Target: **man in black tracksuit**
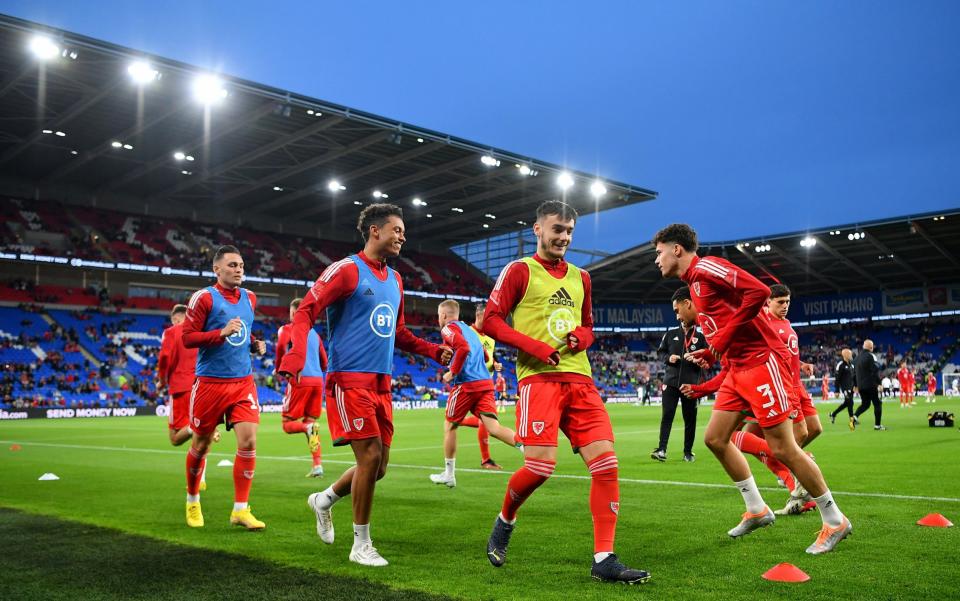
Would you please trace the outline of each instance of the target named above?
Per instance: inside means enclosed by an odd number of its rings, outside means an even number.
[[[881,423],[882,407],[878,389],[881,383],[879,372],[879,367],[872,352],[874,347],[872,340],[864,340],[862,352],[857,355],[855,362],[855,391],[859,391],[862,403],[850,420],[850,428],[854,429],[859,422],[859,416],[873,406],[875,418],[874,430],[887,430]]]
[[[676,291],[672,298],[673,307],[681,326],[667,331],[662,340],[658,349],[658,357],[665,363],[665,370],[659,445],[651,454],[651,458],[662,462],[666,460],[666,450],[678,402],[681,404],[684,424],[684,436],[683,457],[684,461],[691,462],[696,459],[692,450],[694,440],[698,401],[685,396],[679,391],[682,384],[696,384],[702,381],[702,369],[694,363],[684,359],[683,355],[706,347],[706,341],[696,327],[696,311],[692,307],[689,288],[685,286]]]
[[[844,400],[837,409],[830,414],[831,423],[835,423],[835,417],[845,409],[846,409],[850,418],[850,422],[853,423],[853,398],[855,382],[855,370],[853,362],[851,361],[852,353],[850,349],[844,348],[841,352],[842,359],[837,365],[835,371],[835,390]]]

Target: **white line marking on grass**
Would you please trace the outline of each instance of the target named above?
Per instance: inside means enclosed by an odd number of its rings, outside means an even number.
[[[0,440],[0,444],[19,444],[25,448],[29,446],[104,451],[135,452],[139,453],[184,455],[185,450],[139,448],[45,443],[8,440]],[[960,503],[960,498],[867,492],[834,491],[834,495],[919,501],[936,501]],[[659,486],[673,486],[720,489],[731,489],[733,484],[642,479],[620,478],[621,483],[643,484]],[[458,468],[457,471],[495,476],[511,476],[512,472],[470,468]],[[308,456],[274,456],[258,455],[257,459],[302,462],[312,461]],[[430,466],[390,463],[391,468],[426,470],[435,471],[441,467],[437,465]],[[551,478],[578,480],[590,480],[590,476],[580,475],[554,474]],[[354,465],[354,461],[328,460],[324,459],[325,463]],[[210,452],[207,456],[220,457],[233,457],[235,453],[224,453]],[[760,487],[760,490],[784,492],[784,488]]]

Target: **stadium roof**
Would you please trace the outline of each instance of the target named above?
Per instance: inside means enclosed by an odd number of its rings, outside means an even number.
[[[375,202],[374,193],[404,207],[409,229],[415,229],[418,239],[448,246],[464,240],[518,229],[541,200],[561,196],[557,180],[564,167],[284,90],[221,75],[225,99],[216,84],[209,90],[217,100],[206,106],[192,96],[196,78],[207,73],[200,68],[0,14],[0,121],[0,175],[44,187],[72,187],[102,198],[111,196],[136,199],[148,205],[234,212],[248,224],[266,218],[282,222],[311,225],[326,235],[341,238],[355,227],[357,205]],[[583,214],[652,199],[656,192],[619,182],[603,180],[606,191],[598,200],[589,191],[594,175],[570,171],[576,183],[564,197]],[[45,34],[49,60],[40,60],[28,48],[37,33]],[[135,60],[149,63],[138,72],[147,83],[136,85],[128,69]],[[414,197],[425,203],[412,206]]]
[[[768,283],[781,282],[788,285],[797,297],[871,290],[892,290],[927,285],[960,283],[960,209],[949,212],[907,216],[874,222],[844,225],[826,229],[720,242],[701,243],[699,254],[724,257]],[[664,280],[655,266],[653,245],[648,242],[589,265],[597,302],[665,303],[680,284],[676,279]]]

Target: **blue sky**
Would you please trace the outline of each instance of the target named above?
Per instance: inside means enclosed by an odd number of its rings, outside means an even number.
[[[603,214],[580,225],[574,246],[616,251],[644,242],[661,225],[677,220],[692,223],[705,240],[734,239],[958,207],[960,199],[960,2],[853,1],[835,2],[738,1],[630,2],[503,1],[465,2],[187,2],[0,0],[2,12],[390,117],[659,191],[659,200]]]

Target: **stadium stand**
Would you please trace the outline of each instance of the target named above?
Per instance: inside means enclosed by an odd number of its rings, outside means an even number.
[[[278,234],[270,234],[242,227],[216,226],[65,205],[60,203],[4,198],[0,200],[0,214],[6,219],[7,229],[3,230],[2,251],[65,256],[85,259],[208,271],[212,252],[222,243],[236,243],[249,250],[245,257],[247,273],[264,277],[279,275],[291,278],[312,280],[334,260],[356,251],[352,244]],[[446,256],[410,251],[400,258],[396,267],[403,277],[405,289],[427,292],[440,292],[465,295],[489,288],[489,281],[453,255]],[[134,299],[132,307],[154,308]]]

